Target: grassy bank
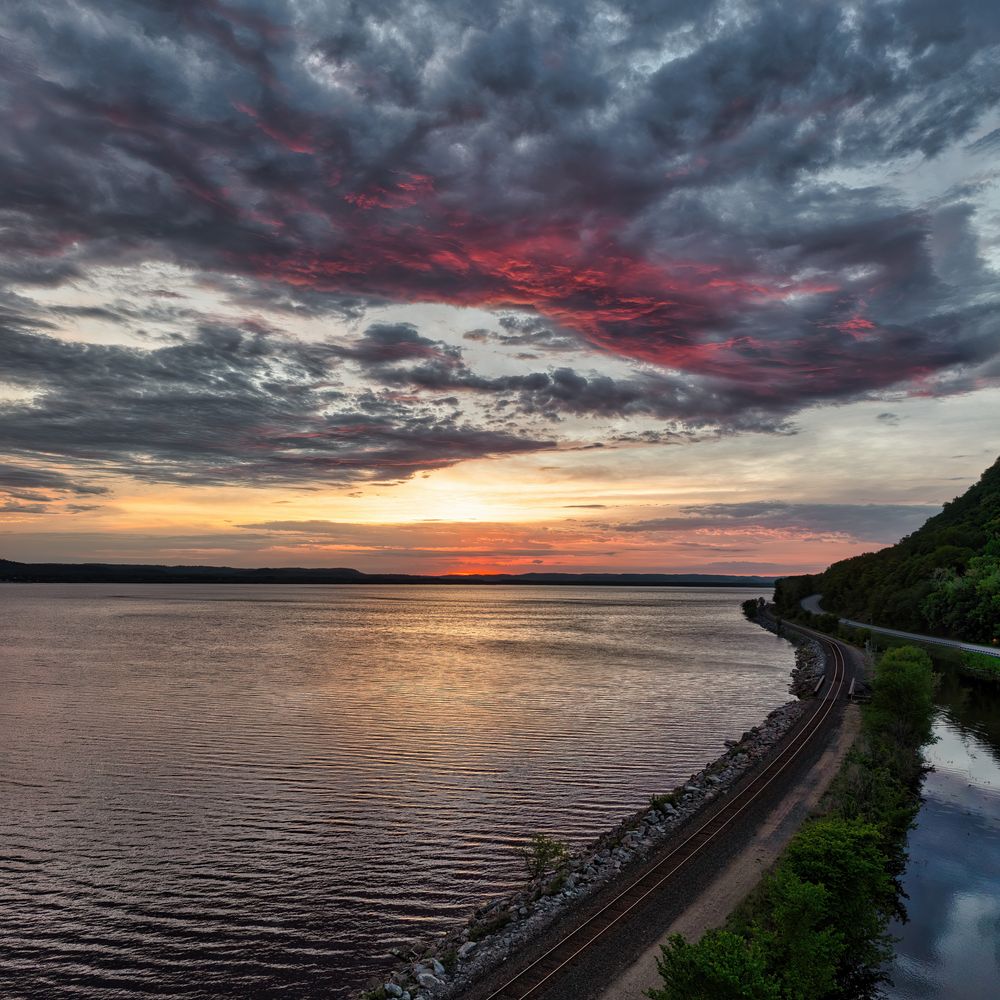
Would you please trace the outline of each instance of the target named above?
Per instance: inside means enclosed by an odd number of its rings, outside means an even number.
[[[963,673],[1000,684],[1000,657],[994,657],[973,652],[964,652],[959,668]]]
[[[663,986],[648,993],[653,1000],[816,1000],[820,998],[861,998],[875,995],[892,948],[886,927],[901,910],[898,878],[905,866],[905,837],[919,806],[919,786],[924,766],[921,748],[931,737],[934,679],[930,657],[915,647],[902,647],[885,652],[877,665],[870,702],[864,707],[862,733],[826,797],[822,814],[808,821],[790,843],[778,864],[722,929],[712,930],[694,945],[676,935],[664,949],[659,965]]]

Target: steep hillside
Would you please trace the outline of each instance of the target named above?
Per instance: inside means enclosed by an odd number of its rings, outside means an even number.
[[[984,643],[1000,639],[1000,459],[966,493],[945,505],[943,512],[928,520],[921,528],[892,547],[839,562],[818,576],[785,578],[776,584],[776,603],[783,614],[792,615],[800,598],[816,591],[824,594],[823,607],[840,615],[890,627]]]

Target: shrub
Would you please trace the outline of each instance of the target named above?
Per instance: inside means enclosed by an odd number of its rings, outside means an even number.
[[[652,809],[662,810],[665,805],[676,806],[681,799],[682,795],[680,791],[676,790],[669,793],[650,796],[650,805]]]
[[[660,989],[651,989],[646,995],[655,1000],[780,1000],[779,986],[768,975],[766,951],[759,943],[725,930],[711,930],[698,943],[690,944],[680,935],[671,936],[656,964],[665,985]]]
[[[911,645],[888,650],[879,660],[874,680],[871,700],[864,710],[864,729],[868,740],[887,749],[895,748],[908,754],[930,740],[933,715],[933,700],[936,680],[929,654]]]
[[[523,861],[529,878],[534,879],[556,870],[564,863],[568,856],[568,848],[564,843],[542,834],[533,835],[528,843],[516,849]]]

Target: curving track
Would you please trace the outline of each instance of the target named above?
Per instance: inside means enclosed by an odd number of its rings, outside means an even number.
[[[789,734],[772,757],[733,788],[723,800],[723,805],[702,821],[678,843],[626,887],[532,962],[492,992],[485,995],[485,1000],[538,1000],[557,985],[559,979],[610,931],[615,930],[681,869],[699,856],[707,847],[732,832],[732,828],[824,731],[826,722],[854,674],[840,642],[802,627],[803,632],[820,641],[828,651],[827,675],[814,709]]]

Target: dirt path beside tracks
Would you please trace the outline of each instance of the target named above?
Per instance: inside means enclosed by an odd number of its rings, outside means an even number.
[[[863,675],[864,665],[861,652],[832,638],[795,625],[795,629],[821,642],[828,651],[827,675],[814,703],[763,761],[734,786],[705,807],[691,826],[684,826],[626,880],[609,885],[567,913],[545,934],[514,952],[494,972],[461,995],[470,1000],[640,1000],[646,988],[657,985],[656,957],[665,934],[679,931],[692,938],[720,923],[754,886],[823,795],[859,727],[858,709],[845,698],[852,678]]]
[[[598,1000],[644,1000],[645,990],[662,985],[655,966],[661,945],[672,934],[680,933],[690,940],[697,940],[709,929],[723,924],[731,911],[752,891],[766,871],[775,863],[785,846],[820,800],[838,770],[860,727],[860,714],[857,706],[848,706],[835,737],[809,770],[770,811],[758,827],[753,838],[689,903],[686,909],[669,926],[660,939],[651,945],[598,996]]]

